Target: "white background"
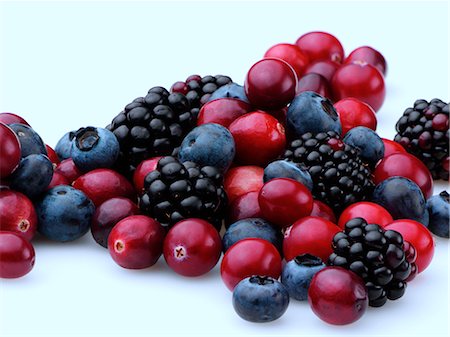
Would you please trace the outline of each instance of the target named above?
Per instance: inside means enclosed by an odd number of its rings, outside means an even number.
[[[1,71],[0,110],[20,114],[38,131],[47,143],[53,146],[66,131],[89,125],[104,126],[129,102],[155,85],[167,86],[193,73],[208,74],[224,73],[242,84],[247,70],[271,45],[281,42],[293,42],[303,33],[313,30],[330,31],[341,40],[347,53],[356,47],[367,44],[381,50],[389,64],[386,102],[378,114],[379,134],[390,139],[395,135],[394,124],[404,110],[419,98],[449,100],[448,64],[449,18],[447,2],[363,2],[231,2],[227,3],[187,2],[72,3],[66,2],[31,3],[17,2],[0,3]],[[267,324],[252,324],[242,320],[235,314],[231,304],[231,294],[221,282],[218,267],[204,277],[192,279],[181,277],[169,270],[162,259],[151,269],[130,272],[115,265],[107,251],[96,244],[89,234],[74,243],[52,243],[40,238],[35,239],[36,263],[34,270],[21,280],[1,280],[0,331],[1,336],[99,336],[226,335],[397,336],[448,336],[449,266],[448,240],[436,239],[436,256],[429,268],[410,284],[404,297],[379,309],[370,309],[362,319],[352,325],[341,327],[327,325],[314,316],[307,304],[292,301],[286,314],[278,321]],[[441,183],[435,190],[441,190],[446,186]]]

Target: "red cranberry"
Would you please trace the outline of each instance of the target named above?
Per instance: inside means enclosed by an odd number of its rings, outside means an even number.
[[[165,232],[162,226],[155,220],[149,217],[141,215],[134,215],[126,218],[117,223],[112,230],[108,239],[108,249],[114,261],[124,268],[131,269],[141,269],[149,267],[156,263],[162,253],[164,236]]]
[[[282,262],[280,254],[274,245],[267,241],[262,239],[251,238],[238,241],[227,250],[222,260],[221,267],[221,278],[231,292],[237,284],[243,279],[255,275],[259,275],[270,276],[276,279],[280,277],[282,266]]]
[[[386,209],[379,205],[371,202],[357,202],[347,207],[342,213],[339,219],[338,226],[344,229],[347,222],[354,218],[360,217],[366,220],[370,224],[377,224],[382,227],[384,227],[391,223],[392,223],[393,219],[389,212]]]
[[[11,231],[19,234],[29,241],[34,237],[37,229],[37,216],[32,202],[23,194],[12,190],[2,189],[4,190],[0,190],[0,231]]]
[[[20,161],[21,157],[21,148],[19,140],[15,133],[6,125],[0,122],[0,152],[1,156],[0,165],[0,177],[8,177],[14,170],[18,165]]]
[[[222,245],[220,236],[215,227],[203,219],[188,219],[179,222],[173,227],[169,231],[164,241],[163,253],[166,261],[170,268],[180,275],[193,277],[205,274],[211,270],[217,263],[220,257],[222,249]]]
[[[210,123],[215,123],[227,127],[236,119],[241,116],[251,111],[251,106],[247,103],[238,99],[230,98],[224,98],[211,101],[205,104],[200,110],[197,121],[197,125],[200,125]]]
[[[19,123],[22,124],[29,126],[29,124],[21,117],[15,114],[8,112],[4,112],[0,113],[0,122],[6,124],[6,125]]]
[[[297,84],[297,77],[291,66],[285,62],[279,59],[271,59],[267,58],[259,61],[252,66],[247,74],[244,86],[246,94],[251,104],[262,109],[277,109],[286,106],[295,96]]]
[[[185,95],[188,93],[189,89],[186,84],[185,82],[179,81],[173,84],[170,90],[173,93],[180,93],[184,95]]]
[[[289,226],[297,220],[306,216],[310,215],[313,204],[313,200],[311,192],[302,184],[294,180],[286,178],[277,178],[271,180],[264,184],[259,193],[258,199],[263,217],[269,221],[283,228]]]
[[[330,98],[332,97],[331,92],[328,81],[322,76],[314,73],[310,73],[305,75],[299,80],[297,89],[296,94],[299,94],[306,91],[312,91],[324,97]]]
[[[258,199],[259,191],[253,191],[255,192],[250,192],[242,195],[238,197],[230,204],[229,219],[231,223],[233,223],[239,220],[250,218],[258,218],[262,217],[262,215],[259,204]]]
[[[148,174],[156,169],[158,162],[162,157],[155,157],[143,161],[138,165],[133,175],[133,182],[136,192],[140,195],[143,193],[144,189],[144,182],[145,178]]]
[[[363,316],[368,306],[368,294],[363,280],[354,273],[341,267],[326,267],[314,275],[311,281],[308,293],[308,301],[313,312],[321,319],[329,324],[342,325],[353,323]]]
[[[92,219],[91,228],[91,232],[94,239],[97,243],[106,248],[107,248],[108,238],[111,231],[116,224],[123,219],[130,216],[139,214],[139,209],[137,205],[127,198],[117,197],[105,201],[97,208]]]
[[[256,110],[256,112],[264,112],[269,114],[276,118],[280,124],[284,127],[286,126],[286,119],[288,107],[284,107],[279,109],[273,110],[264,111],[262,110]]]
[[[297,39],[296,44],[300,49],[304,53],[309,57],[310,62],[322,60],[329,60],[340,63],[344,60],[344,51],[342,46],[338,39],[332,35],[328,33],[324,32],[316,32],[310,32],[303,35]]]
[[[376,68],[385,76],[387,71],[387,64],[385,59],[381,53],[373,48],[368,46],[364,46],[357,48],[350,53],[345,60],[345,64],[356,62],[362,62],[370,64]]]
[[[384,144],[385,149],[384,154],[384,158],[385,158],[394,153],[406,153],[406,150],[398,143],[389,139],[381,138]]]
[[[240,166],[229,169],[227,172],[224,179],[224,187],[227,194],[228,199],[230,203],[240,196],[249,192],[255,191],[259,192],[264,183],[263,182],[264,169],[260,167],[256,166]]]
[[[432,118],[432,125],[433,129],[440,131],[444,131],[448,130],[449,126],[449,120],[448,116],[442,113],[443,114],[438,114]]]
[[[286,261],[289,261],[301,254],[310,254],[319,257],[324,261],[327,261],[329,256],[333,251],[331,244],[333,238],[335,234],[341,231],[339,227],[333,223],[323,218],[308,216],[297,221],[290,227],[286,229],[283,244],[283,251]]]
[[[302,52],[297,45],[293,44],[281,43],[282,44],[277,44],[271,47],[264,55],[265,58],[276,58],[281,59],[286,62],[292,67],[299,78],[304,74],[306,67],[308,63],[308,57],[304,54]]]
[[[329,221],[333,223],[336,223],[336,217],[333,211],[329,206],[322,202],[318,200],[313,200],[313,205],[312,210],[310,215],[313,216],[322,218]]]
[[[76,179],[82,175],[82,173],[76,166],[71,157],[66,159],[60,162],[55,169],[54,173],[59,173],[66,177],[69,182],[71,183],[76,180]]]
[[[334,104],[335,109],[337,110],[342,127],[342,137],[351,129],[358,126],[364,126],[371,129],[375,131],[377,126],[377,120],[375,112],[372,107],[365,103],[357,99],[353,98],[345,98]]]
[[[35,262],[35,252],[33,247],[29,241],[24,238],[24,237],[13,232],[4,231],[0,231],[0,278],[18,278],[24,276],[32,270]]]
[[[50,160],[54,165],[55,168],[60,162],[60,161],[56,153],[53,148],[46,144],[46,148],[48,155],[48,157]]]
[[[59,185],[70,185],[70,182],[65,176],[58,172],[54,172],[50,183],[47,187],[47,190]]]
[[[306,74],[314,73],[322,76],[326,79],[327,83],[331,81],[334,74],[339,67],[341,65],[337,63],[330,60],[322,60],[320,61],[314,62],[308,65],[306,69],[305,74]]]

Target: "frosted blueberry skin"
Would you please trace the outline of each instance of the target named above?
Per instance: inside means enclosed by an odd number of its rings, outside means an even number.
[[[249,103],[249,101],[245,93],[244,87],[236,83],[232,82],[232,83],[227,84],[219,88],[215,91],[213,93],[209,98],[208,102],[209,102],[216,99],[225,98],[232,98],[239,99],[247,103]]]
[[[382,159],[384,156],[385,147],[383,142],[376,132],[366,127],[359,126],[354,128],[353,128],[347,132],[343,140],[347,144],[358,149],[360,158],[371,166],[371,167],[375,167],[378,161]]]
[[[39,154],[48,155],[47,150],[43,141],[37,132],[33,130],[30,126],[18,123],[14,123],[9,125],[9,126],[14,132],[18,137],[21,147],[21,157],[24,158],[32,154]]]
[[[55,151],[60,161],[73,157],[72,156],[73,139],[75,136],[75,132],[77,131],[71,131],[64,134],[64,136],[60,138],[55,147]]]
[[[293,162],[288,161],[284,160],[278,160],[273,162],[266,166],[264,170],[264,174],[263,179],[265,183],[272,179],[279,178],[288,178],[293,179],[301,183],[307,187],[311,192],[313,188],[313,182],[310,173],[304,168],[300,165]]]
[[[429,214],[429,222],[428,229],[434,234],[440,237],[445,238],[449,238],[450,214],[449,194],[446,190],[437,195],[433,196],[427,200],[427,207]]]

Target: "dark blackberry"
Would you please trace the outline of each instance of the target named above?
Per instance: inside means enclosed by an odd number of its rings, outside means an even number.
[[[163,158],[158,162],[157,169],[146,176],[144,184],[144,188],[145,192],[140,200],[140,207],[143,212],[156,219],[164,226],[169,228],[179,221],[186,218],[199,218],[207,220],[219,230],[221,226],[225,213],[227,201],[226,193],[223,187],[223,176],[217,168],[212,166],[201,166],[193,162],[186,162],[182,163],[175,157],[168,156]]]
[[[413,108],[407,108],[402,116],[398,121],[396,125],[397,134],[394,140],[403,146],[409,152],[421,160],[429,169],[434,179],[438,179],[449,180],[449,104],[444,102],[439,99],[433,99],[429,103],[425,100],[421,99],[414,102]]]
[[[344,231],[336,234],[333,239],[332,245],[334,253],[330,255],[328,265],[339,266],[351,270],[362,278],[366,285],[368,292],[370,306],[377,307],[384,305],[388,299],[395,300],[403,296],[406,288],[406,280],[411,272],[411,266],[405,256],[402,234],[392,230],[383,231],[383,228],[376,224],[368,224],[363,218],[354,218],[346,223]]]
[[[154,156],[175,155],[181,142],[184,137],[196,124],[196,118],[190,109],[189,103],[187,99],[183,94],[177,93],[170,94],[167,90],[161,87],[154,87],[149,90],[147,96],[137,98],[126,106],[122,112],[117,115],[107,127],[107,129],[113,132],[119,140],[121,151],[116,169],[129,177],[134,171],[138,164],[143,160]]]
[[[339,138],[338,134],[332,131],[315,134],[309,133],[304,134],[299,138],[291,142],[284,154],[284,158],[304,166],[309,172],[313,181],[313,193],[314,197],[328,204],[335,212],[337,216],[350,204],[367,199],[372,195],[374,185],[371,178],[371,173],[358,156],[357,150],[348,145],[344,144]]]

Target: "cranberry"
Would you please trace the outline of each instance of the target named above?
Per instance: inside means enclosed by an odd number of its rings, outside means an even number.
[[[50,160],[54,165],[55,168],[60,162],[60,161],[56,153],[53,148],[46,144],[46,148],[48,156],[48,157]]]
[[[228,127],[234,139],[236,148],[236,153],[235,160],[242,164],[248,164],[264,166],[279,156],[284,150],[286,143],[285,129],[276,118],[268,114],[260,112],[252,112],[238,118]]]
[[[364,126],[371,129],[375,131],[377,126],[377,120],[375,112],[372,107],[365,103],[357,99],[353,98],[344,98],[333,105],[338,113],[342,128],[342,137],[351,129],[358,126]]]
[[[341,231],[339,227],[333,223],[325,219],[312,216],[308,216],[297,221],[290,227],[286,229],[283,244],[283,251],[286,261],[289,261],[301,254],[310,254],[319,257],[324,261],[327,261],[329,256],[333,251],[331,244],[333,238],[335,234]]]
[[[29,124],[21,117],[15,114],[8,112],[4,112],[0,113],[0,122],[6,124],[6,125],[19,123],[22,124],[29,126]]]
[[[387,230],[394,230],[400,233],[403,237],[403,239],[413,245],[417,253],[417,257],[415,263],[418,269],[418,273],[420,273],[426,269],[430,264],[434,254],[434,240],[429,230],[422,224],[416,221],[407,219],[402,219],[400,220],[395,220],[384,228]]]
[[[300,49],[304,53],[309,57],[310,62],[314,61],[325,60],[329,60],[340,63],[344,60],[344,51],[342,46],[338,39],[332,35],[328,33],[315,31],[316,32],[310,32],[303,35],[297,39],[296,44]]]
[[[0,231],[0,278],[18,278],[23,276],[30,272],[34,265],[35,261],[35,252],[31,243],[22,236],[13,232],[4,231]]]
[[[432,128],[439,131],[444,131],[448,130],[449,126],[449,116],[442,113],[434,116],[432,120]]]
[[[0,164],[0,177],[8,177],[14,170],[18,165],[20,161],[21,157],[21,148],[19,140],[14,131],[4,124],[0,122],[0,153],[1,157]]]
[[[313,200],[311,192],[302,184],[294,180],[286,178],[277,178],[271,180],[264,184],[259,193],[258,199],[263,217],[269,221],[283,228],[289,226],[297,220],[306,216],[310,215],[313,205]]]
[[[310,73],[305,75],[299,80],[297,89],[296,94],[299,94],[306,91],[312,91],[324,97],[330,98],[332,97],[331,92],[328,81],[322,76],[314,73]]]
[[[126,178],[115,171],[108,169],[96,169],[81,176],[74,181],[73,187],[80,190],[85,193],[88,198],[93,202],[96,207],[105,201],[114,197],[125,197],[134,200],[136,196],[133,187]]]
[[[314,73],[322,76],[326,79],[327,83],[331,81],[334,74],[339,67],[341,65],[337,63],[330,60],[322,60],[320,61],[314,62],[308,65],[306,69],[305,74],[309,74]]]
[[[147,159],[141,162],[137,167],[133,175],[133,181],[134,187],[136,191],[139,195],[143,194],[144,190],[144,182],[145,178],[148,174],[156,169],[158,162],[162,157],[152,157],[154,158]]]
[[[246,193],[238,197],[230,204],[229,219],[231,223],[233,223],[239,220],[250,218],[258,218],[262,217],[262,215],[259,204],[258,199],[259,191],[252,192]]]
[[[189,89],[185,82],[179,81],[177,82],[175,82],[170,89],[171,92],[174,93],[180,93],[184,95],[186,95],[189,91]]]
[[[402,153],[406,153],[406,150],[398,143],[389,139],[381,138],[383,142],[385,150],[384,153],[384,158],[385,158],[394,153],[398,153],[398,152]]]
[[[274,245],[267,241],[262,239],[251,238],[238,241],[227,250],[222,260],[220,273],[223,281],[228,288],[232,291],[237,284],[243,279],[255,275],[259,275],[270,276],[277,279],[281,276],[282,262],[281,257],[278,251]]]
[[[244,86],[245,92],[251,104],[259,108],[266,109],[278,109],[286,106],[295,97],[297,82],[297,77],[291,66],[285,62],[279,59],[271,59],[267,58],[259,61],[252,66],[247,74]]]
[[[426,199],[430,198],[433,193],[433,180],[431,174],[426,166],[418,159],[414,156],[408,153],[395,153],[382,159],[377,165],[374,171],[374,182],[377,184],[390,177],[399,176],[407,178],[415,182],[421,189]]]
[[[370,224],[377,224],[382,227],[384,227],[389,224],[392,223],[393,219],[389,212],[384,208],[376,203],[368,202],[357,202],[347,207],[342,213],[339,218],[338,226],[344,229],[347,222],[354,218],[360,217],[366,220]]]
[[[273,110],[264,111],[260,110],[255,110],[258,112],[264,112],[269,114],[276,118],[280,124],[284,127],[286,127],[286,119],[288,107],[284,107],[279,109]]]
[[[368,306],[368,294],[363,280],[354,273],[341,267],[326,267],[314,275],[311,281],[308,292],[308,301],[313,312],[321,319],[328,323],[338,325],[350,324],[358,320],[365,312]]]
[[[230,203],[240,196],[249,192],[259,191],[263,185],[263,181],[264,169],[260,167],[256,166],[239,166],[229,169],[227,172],[224,179],[224,187],[227,194],[228,199]]]
[[[217,263],[220,257],[222,249],[222,245],[220,236],[214,226],[204,220],[194,218],[181,221],[176,224],[169,231],[164,241],[163,251],[165,259],[170,268],[180,275],[193,277],[205,274],[211,270]]]
[[[281,59],[289,64],[294,70],[296,74],[299,78],[304,74],[306,67],[308,63],[308,57],[301,51],[297,45],[293,44],[281,43],[282,44],[277,44],[268,49],[264,55],[265,58],[276,58]]]
[[[142,215],[134,215],[123,219],[115,225],[110,234],[108,240],[108,249],[114,261],[124,268],[131,269],[141,269],[149,267],[156,263],[162,253],[164,236],[165,232],[162,226],[155,220],[149,217]]]
[[[318,200],[313,200],[313,205],[312,210],[310,215],[313,216],[319,217],[329,221],[333,223],[336,223],[336,217],[333,211],[329,206],[322,202]]]
[[[116,197],[107,200],[97,207],[92,219],[91,228],[91,232],[94,239],[97,243],[106,248],[107,248],[108,238],[112,229],[118,222],[127,217],[134,215],[138,215],[140,211],[137,205],[127,198],[120,197]]]
[[[197,121],[197,125],[200,125],[210,123],[215,123],[227,127],[236,119],[241,116],[251,111],[251,105],[241,100],[232,98],[223,98],[211,101],[205,104],[200,110]]]
[[[0,190],[0,231],[11,231],[19,234],[29,241],[34,237],[37,229],[37,216],[32,202],[23,194],[12,190],[2,189],[4,190]]]
[[[63,185],[68,185],[72,184],[70,182],[65,176],[58,172],[54,172],[52,177],[51,181],[47,187],[47,191],[48,190],[56,186]]]
[[[358,99],[368,104],[376,111],[378,111],[382,105],[385,97],[385,85],[383,76],[376,68],[368,64],[351,63],[342,66],[338,69],[333,77],[331,84],[331,88],[336,100],[340,100],[344,98],[351,97]]]
[[[376,68],[385,76],[387,71],[387,64],[385,59],[381,53],[373,48],[368,46],[364,46],[357,48],[350,53],[345,60],[345,64],[356,62],[361,62],[370,64]]]
[[[71,157],[66,159],[60,162],[55,169],[54,173],[59,173],[66,177],[69,182],[70,183],[71,183],[76,180],[76,179],[82,175],[82,173],[76,166]]]

